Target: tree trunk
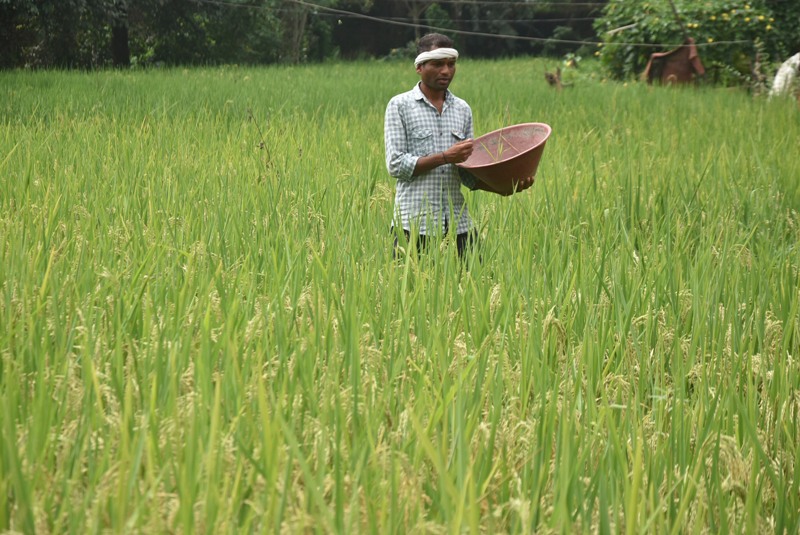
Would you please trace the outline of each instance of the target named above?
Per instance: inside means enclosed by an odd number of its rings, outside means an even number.
[[[406,0],[404,3],[414,26],[415,42],[424,34],[429,32],[431,30],[420,28],[422,16],[432,3],[430,0],[424,0],[420,1],[414,0]]]
[[[116,67],[126,68],[130,66],[130,58],[129,33],[127,25],[117,21],[112,28],[112,36],[111,43],[113,64]]]
[[[295,4],[291,2],[284,2],[285,14],[282,21],[283,31],[283,40],[286,52],[285,60],[293,64],[301,63],[302,55],[302,49],[305,36],[305,29],[307,21],[308,9],[304,6]]]

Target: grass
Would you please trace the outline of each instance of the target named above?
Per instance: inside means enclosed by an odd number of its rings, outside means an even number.
[[[758,99],[724,89],[677,90],[607,83],[587,77],[561,93],[547,87],[534,60],[495,62],[461,62],[453,90],[474,107],[476,135],[519,122],[545,122],[553,127],[533,188],[509,199],[478,192],[466,196],[482,235],[482,262],[464,272],[449,242],[419,260],[393,261],[390,231],[394,184],[385,172],[382,137],[384,103],[416,82],[413,69],[404,64],[365,63],[266,69],[233,68],[89,73],[0,72],[0,404],[0,532],[509,532],[788,532],[800,530],[800,367],[800,159],[796,158],[800,128],[795,102]]]

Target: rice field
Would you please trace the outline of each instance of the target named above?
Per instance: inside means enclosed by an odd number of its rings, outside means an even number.
[[[533,188],[512,197],[465,193],[481,235],[480,260],[463,267],[448,239],[419,257],[392,258],[393,183],[384,165],[383,113],[390,96],[411,88],[418,78],[411,64],[374,62],[297,67],[178,69],[100,73],[0,72],[0,532],[43,533],[797,533],[800,528],[800,114],[792,99],[770,101],[727,89],[684,90],[612,83],[582,75],[560,93],[546,85],[542,60],[463,61],[451,89],[474,108],[476,135],[519,122],[545,122],[553,128]]]

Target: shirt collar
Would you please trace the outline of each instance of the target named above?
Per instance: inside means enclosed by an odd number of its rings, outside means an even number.
[[[414,87],[412,91],[414,96],[415,100],[423,100],[428,101],[427,97],[423,93],[420,88],[420,84],[423,82],[418,82]],[[452,95],[448,88],[445,92],[445,98],[444,100],[446,104],[450,102]]]

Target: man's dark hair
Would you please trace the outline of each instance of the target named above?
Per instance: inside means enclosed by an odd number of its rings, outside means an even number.
[[[417,53],[419,54],[437,48],[452,48],[454,43],[449,37],[439,33],[429,33],[420,38],[417,43]]]

